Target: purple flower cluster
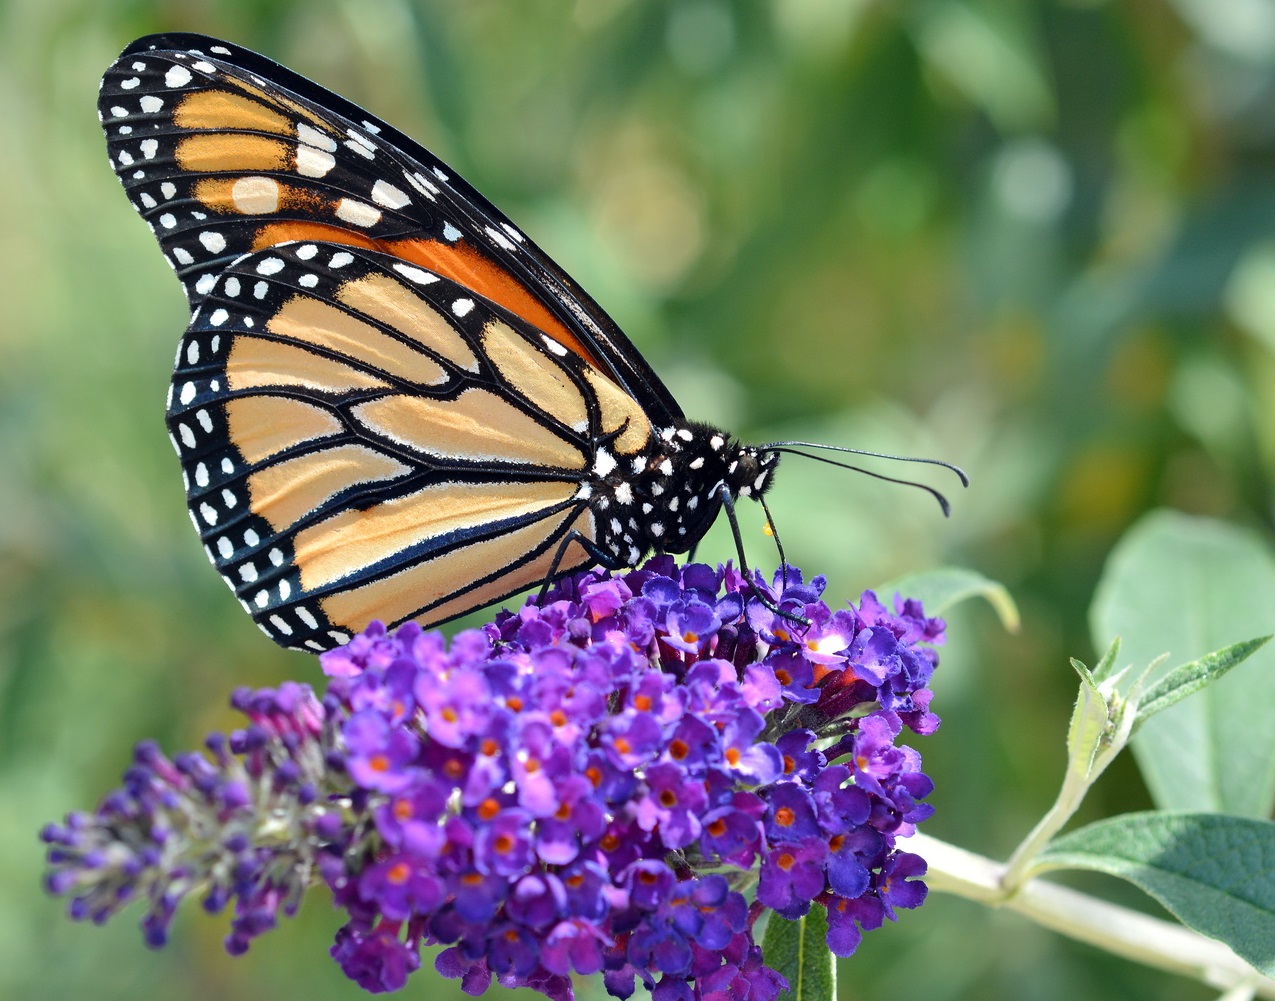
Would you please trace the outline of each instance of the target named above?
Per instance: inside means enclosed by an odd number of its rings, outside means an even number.
[[[40,836],[49,845],[47,887],[53,894],[71,894],[70,916],[101,923],[136,898],[148,901],[142,927],[148,945],[162,947],[178,904],[191,892],[201,892],[205,909],[217,913],[233,902],[234,912],[225,948],[234,955],[245,951],[251,939],[274,926],[279,912],[292,916],[332,843],[340,841],[347,826],[340,798],[332,795],[332,756],[328,753],[338,733],[309,687],[288,682],[275,691],[236,691],[231,704],[248,718],[248,726],[226,737],[215,733],[206,740],[207,755],[189,752],[169,761],[152,741],[138,744],[121,788],[105,797],[95,814],[72,813],[62,825],[48,824]]]
[[[493,979],[568,1000],[571,974],[602,974],[609,993],[626,999],[640,979],[660,1001],[772,1001],[787,983],[764,963],[752,926],[768,910],[788,919],[825,906],[832,952],[849,956],[865,931],[924,899],[923,860],[894,848],[931,811],[918,753],[895,742],[905,726],[922,735],[936,729],[928,687],[944,625],[907,601],[891,612],[866,591],[858,607],[832,611],[820,599],[822,577],[806,584],[794,570],[773,592],[781,614],[766,609],[737,571],[656,559],[620,577],[591,571],[565,579],[537,601],[451,641],[409,624],[390,634],[377,625],[320,659],[331,684],[321,707],[298,686],[238,698],[253,722],[229,741],[212,740],[213,760],[189,755],[170,765],[147,747],[121,790],[97,812],[48,829],[52,890],[73,895],[72,915],[102,918],[143,889],[151,900],[146,928],[164,928],[180,896],[201,885],[213,909],[235,902],[232,952],[293,908],[305,881],[322,878],[350,917],[331,951],[347,974],[369,991],[396,990],[420,964],[420,945],[444,944],[435,968],[481,994]]]

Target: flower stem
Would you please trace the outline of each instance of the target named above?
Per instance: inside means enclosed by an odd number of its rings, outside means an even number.
[[[1003,907],[1021,914],[1047,928],[1140,963],[1191,978],[1242,997],[1275,998],[1275,980],[1262,976],[1225,945],[1178,924],[1155,918],[1042,879],[1031,879],[1011,892],[1004,887],[1005,865],[917,832],[906,842],[908,849],[924,857],[929,865],[926,882],[933,890],[954,894],[993,907]]]

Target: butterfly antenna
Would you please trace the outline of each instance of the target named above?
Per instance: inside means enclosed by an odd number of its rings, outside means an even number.
[[[774,614],[803,626],[808,626],[811,622],[802,616],[780,609],[773,599],[761,589],[754,580],[748,565],[741,534],[733,503],[734,499],[728,487],[724,483],[718,487],[718,496],[722,503],[730,525],[740,563],[742,573],[755,595],[766,608]],[[787,566],[785,561],[783,569],[783,583],[787,586]]]
[[[792,454],[860,473],[883,481],[916,488],[929,493],[938,503],[945,517],[950,515],[950,504],[944,494],[926,484],[892,477],[861,467],[841,462],[822,456],[814,455],[781,445],[771,445],[766,447],[776,452]],[[915,459],[910,461],[926,462],[944,466],[959,473],[964,484],[968,485],[968,481],[963,472],[956,467],[938,460]],[[868,453],[850,449],[836,449],[840,451],[856,452],[858,454],[874,455],[878,453]],[[904,457],[882,456],[888,458],[906,458]]]
[[[795,447],[821,449],[897,461],[936,465],[952,471],[959,479],[963,487],[969,487],[969,477],[960,467],[946,461],[930,458],[899,455],[806,441],[777,441],[761,447],[761,448],[781,451]],[[794,452],[793,454],[803,455],[806,453]],[[818,458],[813,456],[806,456],[810,458]],[[852,469],[858,468],[846,466]]]

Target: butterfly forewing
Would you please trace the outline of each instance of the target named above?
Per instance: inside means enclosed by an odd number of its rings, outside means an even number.
[[[437,622],[525,589],[548,576],[595,561],[581,544],[595,540],[593,518],[581,487],[596,459],[593,442],[644,428],[634,441],[651,436],[640,411],[623,406],[624,394],[582,360],[521,319],[448,279],[391,257],[339,244],[304,241],[246,255],[216,274],[180,345],[169,407],[169,424],[186,479],[191,514],[214,564],[264,631],[286,645],[323,650],[373,620]]]
[[[682,417],[675,400],[608,316],[558,267],[495,208],[437,158],[402,134],[341,98],[265,58],[224,42],[192,34],[145,37],[129,47],[104,76],[99,104],[112,162],[132,201],[153,230],[195,308],[209,292],[221,271],[239,255],[293,240],[326,241],[383,252],[456,281],[518,315],[605,373],[642,404],[652,420],[662,425]]]

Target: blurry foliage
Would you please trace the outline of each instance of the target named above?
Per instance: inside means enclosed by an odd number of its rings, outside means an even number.
[[[318,678],[314,661],[265,642],[207,566],[191,533],[161,415],[170,361],[186,316],[180,291],[108,169],[93,106],[99,72],[136,35],[170,29],[216,33],[262,51],[365,105],[435,149],[521,224],[612,311],[694,416],[720,421],[752,441],[795,436],[960,462],[975,479],[946,523],[925,496],[789,457],[771,499],[789,553],[844,596],[903,572],[954,561],[1006,582],[1022,605],[1024,631],[1008,638],[983,610],[958,617],[937,687],[944,728],[924,749],[937,788],[931,833],[991,853],[1007,851],[1053,797],[1073,685],[1067,655],[1091,659],[1084,615],[1104,557],[1125,527],[1154,505],[1224,517],[1270,534],[1275,438],[1275,12],[1262,0],[967,0],[781,0],[733,5],[725,0],[310,0],[6,0],[0,4],[0,302],[0,803],[0,995],[30,998],[337,998],[359,994],[323,957],[336,921],[317,895],[298,919],[236,961],[220,954],[221,924],[189,910],[170,949],[149,954],[126,917],[105,930],[70,925],[39,889],[37,827],[109,789],[135,740],[152,734],[177,751],[230,719],[222,707],[232,685]],[[959,900],[939,899],[866,943],[841,982],[846,998],[1199,998],[1205,989],[1146,972]],[[1098,787],[1086,817],[1148,804],[1128,759]],[[408,991],[458,998],[458,987],[423,973]],[[744,512],[756,562],[770,563],[758,513]],[[700,556],[732,555],[720,525]]]

